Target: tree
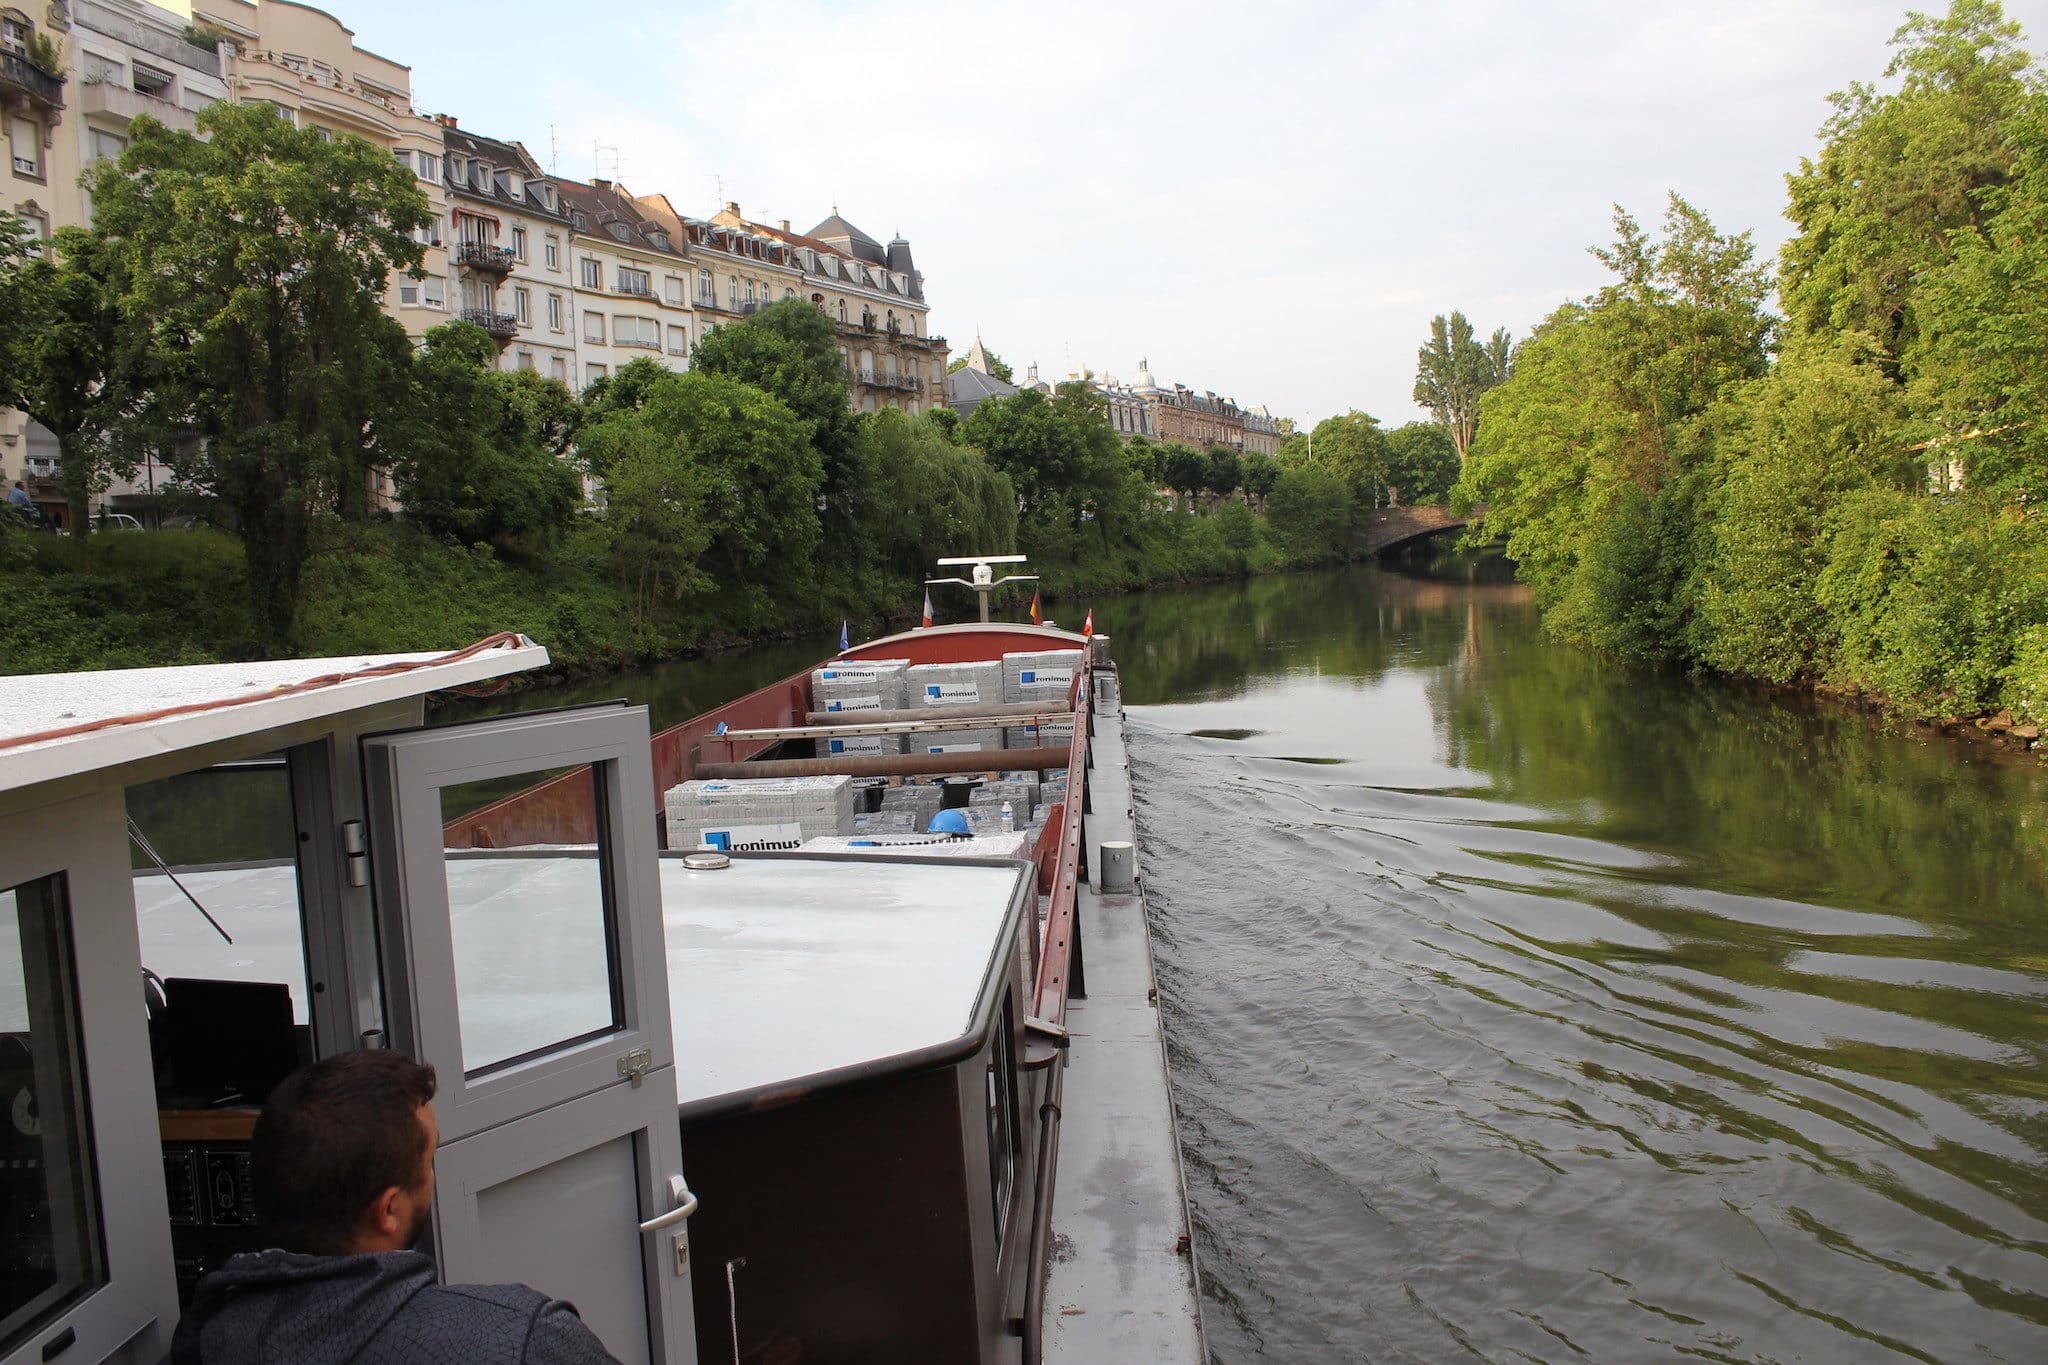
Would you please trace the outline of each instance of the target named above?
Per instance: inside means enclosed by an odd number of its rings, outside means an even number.
[[[1257,452],[1242,456],[1240,481],[1242,488],[1256,508],[1263,510],[1282,469],[1273,456]]]
[[[123,326],[141,340],[127,361],[150,380],[150,408],[161,425],[189,427],[205,438],[171,457],[180,478],[224,500],[238,520],[259,622],[275,648],[290,628],[313,519],[324,510],[360,517],[367,508],[367,471],[392,456],[378,445],[381,430],[407,403],[411,348],[401,327],[378,306],[390,271],[417,268],[423,251],[410,234],[432,221],[425,196],[387,151],[354,137],[296,128],[267,105],[220,103],[198,114],[199,136],[173,131],[147,117],[136,120],[126,152],[87,173],[97,238]]]
[[[604,479],[621,527],[638,528],[623,544],[640,544],[658,528],[675,529],[674,515],[649,501],[656,496],[674,496],[702,505],[706,537],[695,563],[702,576],[688,575],[672,562],[664,576],[674,590],[714,581],[760,609],[815,595],[814,563],[821,536],[816,504],[824,474],[807,425],[776,397],[723,375],[699,371],[681,374],[631,375],[622,386],[640,395],[638,406],[617,405],[590,419],[578,439],[595,472]],[[623,477],[629,486],[622,506],[618,486]]]
[[[1325,419],[1314,426],[1308,441],[1311,462],[1326,467],[1342,479],[1353,501],[1366,510],[1378,505],[1387,480],[1389,453],[1386,437],[1377,419],[1354,408],[1345,414]]]
[[[1080,482],[1089,451],[1084,437],[1045,394],[1027,388],[1013,395],[981,402],[961,425],[966,442],[981,449],[993,467],[1010,477],[1020,502],[1020,519],[1027,519]]]
[[[1165,445],[1160,463],[1162,482],[1185,500],[1184,506],[1189,504],[1207,481],[1207,464],[1203,454],[1182,443],[1175,442]]]
[[[1507,378],[1512,368],[1512,341],[1505,329],[1496,330],[1484,345],[1475,339],[1470,322],[1456,310],[1447,317],[1439,315],[1432,320],[1430,342],[1418,350],[1418,367],[1414,393],[1416,403],[1432,413],[1451,439],[1460,465],[1468,453],[1477,430],[1480,400],[1484,393]]]
[[[1887,94],[1859,81],[1832,98],[1834,112],[1821,129],[1824,148],[1789,178],[1789,216],[1800,230],[1784,247],[1779,294],[1794,326],[1805,331],[1854,330],[1877,342],[1879,362],[1897,379],[1919,333],[1917,282],[1946,261],[1959,242],[1987,243],[1986,194],[2008,184],[2015,166],[2012,119],[2039,96],[2018,25],[2008,22],[1995,0],[1954,0],[1946,17],[1911,14],[1892,39],[1896,53],[1884,74],[1901,79],[1898,91]]]
[[[1312,464],[1281,471],[1268,501],[1268,515],[1272,524],[1299,557],[1314,560],[1337,560],[1349,554],[1354,505],[1348,487],[1340,475],[1327,466]]]
[[[12,340],[0,339],[12,360],[0,363],[0,404],[17,408],[49,430],[58,440],[59,474],[72,535],[83,536],[89,532],[88,501],[115,476],[132,473],[136,466],[117,430],[136,418],[136,366],[124,366],[121,356],[131,336],[123,327],[100,238],[75,228],[60,229],[53,256],[31,253],[16,257],[0,280],[15,308],[9,310],[19,330]]]
[[[1459,462],[1453,442],[1443,426],[1434,422],[1410,422],[1387,433],[1389,457],[1387,480],[1393,501],[1410,505],[1429,505],[1443,502],[1459,474]]]
[[[502,552],[535,559],[569,524],[582,495],[576,468],[564,457],[579,422],[576,401],[562,384],[529,371],[504,373],[493,368],[499,352],[494,341],[474,324],[457,321],[428,331],[415,371],[420,412],[399,442],[392,468],[407,515],[433,533],[463,544],[487,543]]]
[[[884,565],[914,582],[921,577],[936,558],[949,554],[1010,552],[1015,547],[1017,531],[1016,493],[1007,478],[992,468],[980,450],[952,442],[931,413],[914,418],[892,408],[865,415],[861,426]]]
[[[1706,492],[1713,476],[1716,402],[1764,374],[1772,326],[1762,307],[1769,288],[1747,234],[1723,235],[1693,206],[1674,193],[1669,200],[1661,238],[1651,238],[1623,209],[1615,210],[1616,241],[1595,253],[1617,277],[1593,297],[1555,311],[1517,352],[1512,376],[1486,395],[1483,423],[1453,495],[1454,505],[1488,504],[1487,529],[1507,536],[1509,553],[1546,608],[1546,623],[1562,635],[1625,654],[1658,657],[1681,651],[1688,636]]]
[[[1213,499],[1226,497],[1238,489],[1242,480],[1242,468],[1239,453],[1226,447],[1216,446],[1208,449],[1203,458],[1204,465],[1202,487]]]
[[[701,336],[692,353],[692,370],[731,377],[774,396],[810,428],[810,439],[821,461],[825,504],[822,515],[826,543],[834,559],[850,570],[866,557],[872,520],[861,500],[868,479],[861,465],[858,416],[849,406],[845,359],[839,354],[836,327],[818,308],[801,299],[784,299],[747,318]]]

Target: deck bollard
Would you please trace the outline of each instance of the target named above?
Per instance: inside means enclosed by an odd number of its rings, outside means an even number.
[[[1135,864],[1134,845],[1127,841],[1103,841],[1100,846],[1100,865],[1097,885],[1100,892],[1107,895],[1130,894],[1135,888]]]

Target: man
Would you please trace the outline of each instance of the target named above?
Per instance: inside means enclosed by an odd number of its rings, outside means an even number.
[[[16,480],[7,496],[7,501],[11,507],[26,511],[33,505],[22,481]]]
[[[362,1050],[331,1057],[291,1075],[274,1090],[255,1128],[252,1149],[253,1187],[268,1230],[282,1249],[237,1255],[202,1280],[173,1340],[169,1365],[324,1365],[487,1360],[542,1365],[593,1365],[614,1360],[570,1306],[521,1285],[442,1286],[430,1258],[412,1248],[428,1226],[434,1190],[433,1155],[439,1136],[431,1104],[437,1086],[433,1069],[389,1050]]]

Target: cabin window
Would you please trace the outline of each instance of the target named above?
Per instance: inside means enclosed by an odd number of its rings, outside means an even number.
[[[86,1102],[66,877],[56,873],[0,891],[0,1187],[6,1191],[7,1229],[0,1241],[7,1262],[0,1274],[0,1355],[20,1347],[49,1317],[108,1282]]]
[[[603,848],[587,845],[532,859],[451,849],[444,860],[455,967],[455,997],[465,1073],[474,1076],[620,1028],[621,990],[608,947],[614,915]],[[441,818],[446,826],[506,795],[559,777],[565,790],[580,784],[591,809],[604,810],[592,769],[581,767],[441,787]]]
[[[1009,1218],[1017,1167],[1017,1105],[1015,1089],[1016,1073],[1012,1041],[1013,1014],[1006,999],[986,1072],[986,1100],[992,1205],[998,1246],[1002,1241]]]

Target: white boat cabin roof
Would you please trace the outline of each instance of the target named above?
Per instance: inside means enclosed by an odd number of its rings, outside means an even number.
[[[690,870],[677,853],[659,859],[679,1102],[684,1104],[782,1084],[951,1043],[968,1031],[989,974],[1002,955],[1001,932],[1027,866],[879,858],[735,858],[727,869]],[[473,1065],[511,1057],[579,1030],[608,1009],[609,987],[602,960],[577,948],[588,929],[574,907],[590,875],[590,853],[564,849],[554,854],[462,852],[448,858],[457,977],[463,984],[463,1052]],[[291,864],[180,870],[179,879],[235,939],[230,949],[167,876],[147,870],[134,876],[143,965],[163,977],[197,976],[288,985],[297,1022],[306,1022],[306,983]]]
[[[0,793],[85,773],[546,666],[547,649],[522,636],[507,636],[461,650],[0,677]]]

